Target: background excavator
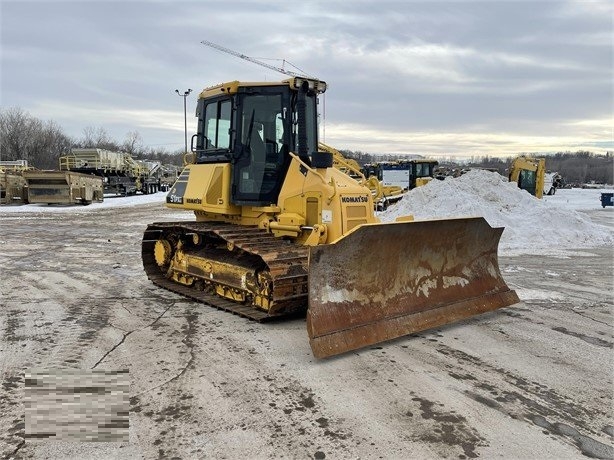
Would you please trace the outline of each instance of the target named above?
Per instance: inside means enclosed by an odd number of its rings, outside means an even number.
[[[375,216],[371,190],[333,166],[333,154],[318,150],[318,96],[326,90],[326,83],[315,79],[296,77],[279,82],[245,83],[234,81],[207,88],[200,93],[197,107],[198,129],[192,140],[193,164],[188,163],[166,197],[168,207],[194,211],[195,221],[153,223],[147,227],[142,240],[142,259],[147,276],[157,285],[208,304],[259,321],[306,312],[309,342],[316,357],[328,357],[517,303],[519,297],[504,283],[498,266],[497,247],[503,228],[491,228],[483,218],[415,221],[409,216],[382,225]]]
[[[514,159],[509,168],[509,181],[517,184],[519,188],[525,190],[537,198],[542,198],[544,194],[549,195],[554,195],[562,183],[562,179],[561,175],[555,172],[550,172],[546,170],[546,160],[543,158],[535,158],[524,156],[519,156]]]

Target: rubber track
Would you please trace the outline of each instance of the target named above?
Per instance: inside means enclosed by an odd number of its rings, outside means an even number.
[[[221,223],[199,222],[165,222],[149,224],[144,234],[142,242],[142,258],[145,271],[149,279],[158,286],[216,308],[230,312],[260,322],[295,314],[306,309],[307,301],[308,248],[296,245],[289,241],[274,237],[273,235],[255,227],[245,227]],[[238,303],[210,293],[177,283],[167,278],[154,260],[154,245],[162,234],[169,231],[176,233],[197,233],[210,238],[214,235],[249,253],[259,256],[268,265],[273,281],[273,297],[276,303],[286,307],[294,312],[271,315],[267,312],[248,305]],[[289,288],[299,293],[290,295],[286,293]],[[278,294],[284,292],[283,297]]]

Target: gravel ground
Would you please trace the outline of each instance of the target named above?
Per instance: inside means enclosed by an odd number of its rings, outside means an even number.
[[[337,458],[544,458],[614,457],[613,384],[613,248],[578,250],[567,256],[548,257],[527,255],[499,258],[506,282],[518,292],[523,303],[461,322],[320,362],[311,355],[303,318],[263,325],[192,302],[154,286],[145,278],[140,259],[140,237],[147,223],[175,219],[178,213],[163,208],[158,202],[135,207],[98,209],[94,212],[76,207],[70,212],[46,212],[44,206],[32,212],[6,213],[0,207],[0,383],[0,456],[10,458]],[[25,439],[25,372],[29,369],[64,368],[111,371],[128,369],[130,378],[129,442],[72,442]],[[614,229],[612,209],[590,211],[593,219]]]

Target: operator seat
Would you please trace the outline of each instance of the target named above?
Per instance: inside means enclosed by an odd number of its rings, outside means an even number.
[[[250,144],[251,156],[251,160],[252,164],[259,163],[266,163],[266,149],[265,144],[260,135],[257,129],[254,129],[251,134]]]

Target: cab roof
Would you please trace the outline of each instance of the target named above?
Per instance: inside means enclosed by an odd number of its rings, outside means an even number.
[[[253,87],[267,87],[288,85],[292,89],[297,91],[303,82],[307,82],[310,89],[315,90],[320,94],[326,92],[327,84],[323,81],[315,79],[295,77],[281,81],[265,82],[243,82],[236,80],[208,87],[202,90],[198,97],[202,99],[214,97],[224,93],[227,94],[236,94],[240,88]]]

